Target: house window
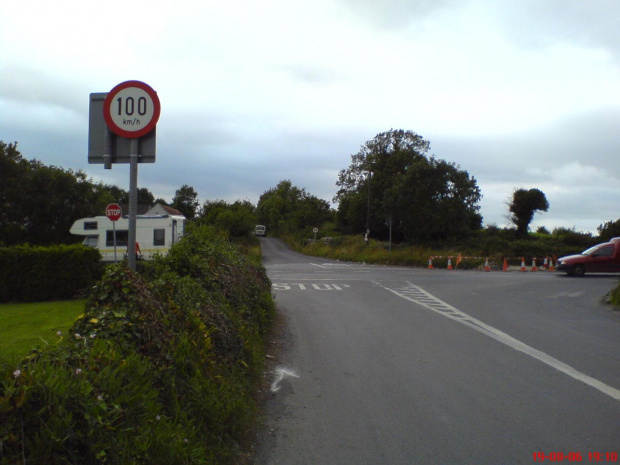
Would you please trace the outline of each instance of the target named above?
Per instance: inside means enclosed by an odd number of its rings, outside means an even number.
[[[165,229],[154,229],[154,237],[153,242],[154,246],[164,246],[165,244]]]
[[[128,230],[116,230],[116,247],[126,247],[128,243]],[[114,230],[106,230],[106,247],[114,247]]]
[[[98,228],[98,222],[96,221],[85,221],[84,224],[84,230],[97,230]]]

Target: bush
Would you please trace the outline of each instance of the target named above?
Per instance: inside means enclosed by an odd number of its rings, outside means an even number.
[[[253,425],[256,403],[253,396],[262,371],[265,338],[275,314],[270,283],[262,267],[252,265],[233,247],[211,230],[194,228],[190,235],[174,246],[168,255],[145,265],[141,275],[117,265],[108,267],[102,280],[95,286],[82,315],[68,334],[57,344],[26,357],[18,368],[3,366],[0,373],[0,464],[21,462],[55,464],[100,463],[115,464],[138,463],[195,464],[231,463],[238,452],[238,446]]]
[[[78,292],[91,286],[101,277],[102,267],[98,250],[78,245],[60,245],[48,247],[34,246],[20,246],[0,248],[0,302],[17,301],[37,301],[73,298]]]

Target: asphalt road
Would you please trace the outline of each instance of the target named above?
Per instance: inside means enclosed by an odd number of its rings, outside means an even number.
[[[339,262],[295,254],[277,239],[261,238],[264,260],[284,325],[272,348],[274,357],[269,374],[271,392],[265,404],[265,427],[258,442],[255,464],[324,464],[534,464],[535,452],[545,455],[544,461],[597,463],[593,454],[620,453],[620,314],[602,303],[602,298],[618,281],[618,276],[588,276],[576,279],[549,272],[493,272],[433,270],[375,266]]]

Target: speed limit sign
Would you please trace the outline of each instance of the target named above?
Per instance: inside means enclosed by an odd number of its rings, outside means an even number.
[[[126,81],[114,87],[107,95],[104,101],[103,108],[104,118],[109,129],[119,136],[127,138],[139,138],[151,132],[155,127],[159,118],[161,109],[159,99],[156,92],[148,85],[140,81]]]

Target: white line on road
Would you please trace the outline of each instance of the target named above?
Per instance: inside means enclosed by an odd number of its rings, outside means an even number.
[[[476,319],[448,304],[409,282],[404,283],[404,285],[388,287],[378,282],[373,282],[377,285],[400,297],[424,307],[434,312],[458,322],[492,338],[516,350],[526,354],[566,374],[571,377],[597,389],[616,400],[620,400],[620,390],[614,388],[581,372],[541,351],[537,350],[499,330]]]

